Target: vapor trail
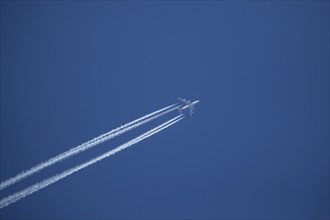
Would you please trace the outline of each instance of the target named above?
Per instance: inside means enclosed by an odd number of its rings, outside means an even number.
[[[114,149],[111,150],[99,156],[84,163],[74,167],[54,176],[44,180],[16,193],[8,196],[1,200],[0,201],[0,207],[1,209],[23,198],[48,186],[49,185],[54,183],[74,173],[95,163],[104,159],[121,151],[155,134],[176,123],[184,118],[181,114],[178,116],[173,118],[162,124],[127,142]]]
[[[73,148],[72,148],[65,152],[58,155],[27,170],[20,173],[15,176],[8,179],[0,183],[0,191],[30,176],[56,163],[86,150],[93,147],[106,141],[122,134],[132,129],[142,125],[170,112],[177,109],[176,104],[173,104],[137,119],[101,135]]]

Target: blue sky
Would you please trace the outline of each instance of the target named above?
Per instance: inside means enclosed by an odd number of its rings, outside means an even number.
[[[131,148],[81,171],[28,197],[0,211],[1,218],[57,219],[62,218],[177,218],[217,219],[234,218],[264,218],[285,219],[289,218],[328,219],[329,212],[329,1],[95,1],[1,1],[1,181],[111,129],[165,106],[178,102],[177,98],[200,99],[194,115]],[[172,114],[50,168],[1,192],[2,197],[92,158],[138,135],[177,114]]]

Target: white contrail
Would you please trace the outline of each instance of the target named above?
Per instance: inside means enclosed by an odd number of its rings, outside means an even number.
[[[13,194],[6,197],[0,201],[0,208],[3,208],[33,193],[38,191],[43,188],[47,187],[47,186],[56,182],[74,173],[95,163],[104,159],[121,151],[155,134],[176,123],[184,118],[182,115],[180,115],[168,121],[129,141],[123,144],[118,147],[107,152],[97,157],[75,167],[67,170],[63,172],[33,185],[23,190]]]
[[[161,109],[130,122],[110,131],[82,144],[56,156],[29,169],[20,173],[15,176],[8,179],[0,183],[0,190],[10,186],[28,177],[56,163],[95,146],[115,137],[120,135],[132,129],[142,125],[170,112],[177,109],[176,104],[174,104],[167,107]]]

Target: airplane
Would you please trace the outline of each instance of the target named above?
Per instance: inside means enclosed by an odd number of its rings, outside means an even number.
[[[194,104],[195,106],[198,102],[199,104],[199,100],[197,100],[193,102],[190,101],[185,99],[179,98],[177,99],[181,100],[184,104],[185,102],[185,106],[181,107],[178,108],[179,112],[182,113],[182,111],[188,109],[189,107],[190,112],[190,116],[192,116],[194,108]]]

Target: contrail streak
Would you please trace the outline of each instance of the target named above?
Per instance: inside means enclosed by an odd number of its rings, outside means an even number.
[[[132,129],[142,125],[170,112],[177,109],[176,104],[173,104],[137,119],[101,135],[76,147],[72,148],[65,152],[58,155],[27,170],[20,173],[15,176],[8,179],[0,183],[0,191],[30,176],[56,163],[86,150],[104,142],[122,134]]]
[[[74,173],[95,163],[113,155],[151,136],[155,134],[176,123],[184,118],[181,114],[178,116],[173,118],[162,124],[127,142],[114,149],[111,150],[97,157],[79,165],[74,167],[54,176],[44,180],[16,193],[13,194],[6,197],[0,201],[0,208],[3,208],[23,198],[48,186],[49,185],[54,183]]]

